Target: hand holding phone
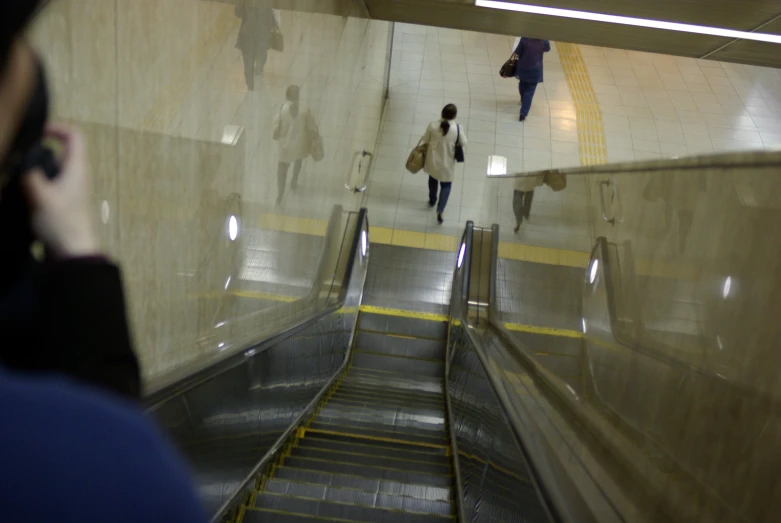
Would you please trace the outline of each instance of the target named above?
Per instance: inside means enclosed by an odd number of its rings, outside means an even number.
[[[31,209],[31,223],[35,234],[55,257],[64,258],[92,255],[98,253],[98,246],[90,213],[89,177],[84,139],[80,132],[63,124],[47,124],[45,137],[61,144],[63,150],[58,172],[46,166],[48,160],[44,159],[38,166],[22,175],[22,183]]]

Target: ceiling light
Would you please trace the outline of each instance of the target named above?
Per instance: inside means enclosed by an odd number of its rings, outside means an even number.
[[[595,282],[598,272],[599,263],[599,259],[595,258],[592,262],[589,273],[589,283],[592,284]]]
[[[233,241],[237,238],[238,232],[238,223],[237,219],[235,215],[231,215],[229,219],[228,228],[228,234],[231,241]]]
[[[362,256],[366,256],[368,249],[368,235],[366,230],[361,231],[361,250]]]
[[[732,280],[731,276],[728,276],[724,281],[722,287],[722,295],[725,300],[730,294],[731,289],[732,285]]]
[[[462,266],[465,254],[465,243],[462,243],[460,249],[457,262],[457,268],[459,268]]]
[[[617,24],[698,34],[708,35],[728,38],[750,40],[781,44],[781,35],[776,35],[764,33],[757,33],[705,26],[630,17],[566,9],[555,8],[493,0],[475,0],[475,6],[481,7],[527,13]]]

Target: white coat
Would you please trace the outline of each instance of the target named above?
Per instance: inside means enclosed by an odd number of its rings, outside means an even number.
[[[286,163],[291,163],[297,160],[305,158],[309,155],[309,134],[308,132],[311,128],[310,120],[314,119],[311,112],[300,107],[298,115],[294,118],[291,112],[291,102],[287,101],[282,105],[274,119],[273,130],[280,126],[280,135],[278,141],[280,149],[279,156],[279,162]]]
[[[467,143],[467,138],[463,128],[454,121],[450,121],[450,127],[444,137],[440,126],[443,120],[437,120],[430,123],[421,142],[429,145],[424,168],[424,172],[433,178],[441,182],[452,182],[455,177],[455,148],[460,128],[460,146],[465,147]]]
[[[524,176],[516,178],[514,184],[514,190],[526,192],[531,191],[543,184],[543,175],[538,175],[536,176]]]

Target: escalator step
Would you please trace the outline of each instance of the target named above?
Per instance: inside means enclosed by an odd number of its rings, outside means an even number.
[[[444,400],[438,403],[426,403],[412,399],[399,399],[386,396],[378,396],[373,398],[366,396],[352,396],[336,393],[329,400],[329,404],[333,404],[353,408],[372,408],[376,405],[381,405],[386,408],[403,408],[411,406],[415,406],[421,408],[425,407],[434,411],[440,414],[444,413],[445,405]]]
[[[356,444],[372,446],[376,445],[381,447],[393,449],[400,449],[407,452],[411,450],[417,452],[426,453],[434,455],[447,455],[448,449],[448,445],[434,446],[424,446],[418,445],[413,442],[402,442],[368,439],[364,437],[347,434],[323,433],[313,432],[309,431],[301,441],[317,438],[319,440],[325,440],[351,444]]]
[[[448,436],[445,432],[406,428],[395,430],[386,430],[374,424],[369,424],[351,420],[330,419],[318,417],[308,428],[312,430],[328,432],[354,436],[408,441],[412,443],[421,443],[444,446],[448,444]]]
[[[370,332],[357,332],[355,346],[357,350],[401,357],[416,358],[444,361],[446,346],[445,342],[439,340],[419,339],[393,336]]]
[[[363,312],[360,316],[359,321],[359,329],[362,330],[424,338],[444,340],[447,338],[447,328],[448,324],[445,322],[429,320]]]
[[[360,386],[356,384],[344,383],[337,390],[335,396],[344,396],[358,400],[370,400],[374,398],[385,398],[390,401],[409,402],[436,405],[440,405],[444,404],[444,396],[442,392],[422,392],[410,390],[385,388],[381,389],[371,386]]]
[[[368,454],[379,457],[397,457],[401,455],[407,456],[410,460],[437,463],[449,463],[450,459],[446,455],[446,451],[424,447],[417,447],[410,445],[386,443],[375,443],[368,440],[362,440],[344,441],[323,439],[318,436],[313,437],[307,436],[299,440],[297,444],[299,448],[321,449],[342,452],[348,452],[360,454]]]
[[[351,504],[366,507],[405,511],[446,516],[453,516],[453,505],[448,501],[430,500],[394,495],[355,490],[308,483],[292,482],[274,478],[267,480],[263,492],[273,494]]]
[[[276,469],[275,479],[323,485],[366,492],[409,497],[426,500],[448,501],[452,500],[452,491],[451,486],[445,487],[439,487],[427,485],[406,483],[390,480],[329,473],[320,471],[295,468],[283,466]]]
[[[343,474],[376,479],[385,479],[399,482],[444,487],[449,487],[454,479],[448,475],[438,475],[395,469],[364,466],[353,463],[341,463],[294,456],[284,458],[283,466],[313,470],[337,474]]]
[[[385,523],[424,523],[432,521],[445,521],[453,518],[449,516],[442,516],[430,514],[417,514],[386,509],[365,507],[349,504],[315,500],[262,493],[255,498],[255,507],[259,508],[299,514],[351,521],[359,521]]]
[[[386,407],[380,403],[372,409],[360,408],[328,403],[321,410],[317,419],[322,421],[331,420],[353,424],[357,422],[370,425],[380,430],[393,431],[397,430],[406,431],[413,429],[424,431],[435,431],[444,434],[446,429],[444,412],[433,412],[429,410],[421,410],[417,412],[411,407],[400,408]]]
[[[452,469],[445,459],[438,463],[412,461],[409,455],[399,452],[397,457],[387,457],[319,449],[297,447],[292,450],[292,456],[325,460],[346,463],[357,463],[366,466],[383,467],[432,474],[450,474]]]
[[[404,374],[396,372],[385,372],[381,370],[352,367],[342,384],[351,385],[388,391],[392,393],[423,393],[444,394],[444,382],[442,376],[431,376]]]
[[[417,376],[417,375],[443,378],[445,367],[443,361],[439,361],[423,360],[390,356],[365,352],[355,351],[352,357],[352,364],[353,368],[377,370],[390,373],[399,373],[408,376]]]
[[[334,521],[312,516],[298,514],[292,514],[263,509],[247,508],[242,521],[245,523],[322,523],[325,521]]]

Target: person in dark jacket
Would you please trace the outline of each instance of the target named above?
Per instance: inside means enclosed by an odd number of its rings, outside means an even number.
[[[518,57],[515,71],[515,75],[519,82],[519,89],[521,100],[520,121],[524,121],[527,117],[529,113],[534,95],[538,84],[543,82],[543,55],[551,49],[550,42],[546,40],[528,38],[522,37],[515,50]]]
[[[92,226],[85,148],[80,132],[68,127],[47,123],[48,98],[45,77],[36,55],[20,36],[39,7],[41,0],[16,0],[0,3],[0,428],[0,510],[5,521],[60,522],[107,521],[130,523],[145,522],[196,522],[207,521],[184,464],[144,413],[140,404],[139,365],[132,349],[119,268],[100,254]],[[41,154],[43,139],[55,140],[62,148],[58,174]],[[46,247],[43,261],[30,255],[33,236]],[[27,229],[31,240],[25,245]]]
[[[249,90],[255,90],[255,75],[263,73],[268,57],[268,53],[271,46],[272,31],[278,30],[273,10],[269,7],[259,6],[244,0],[234,8],[236,16],[242,19],[235,47],[240,50],[243,57],[245,80]]]

